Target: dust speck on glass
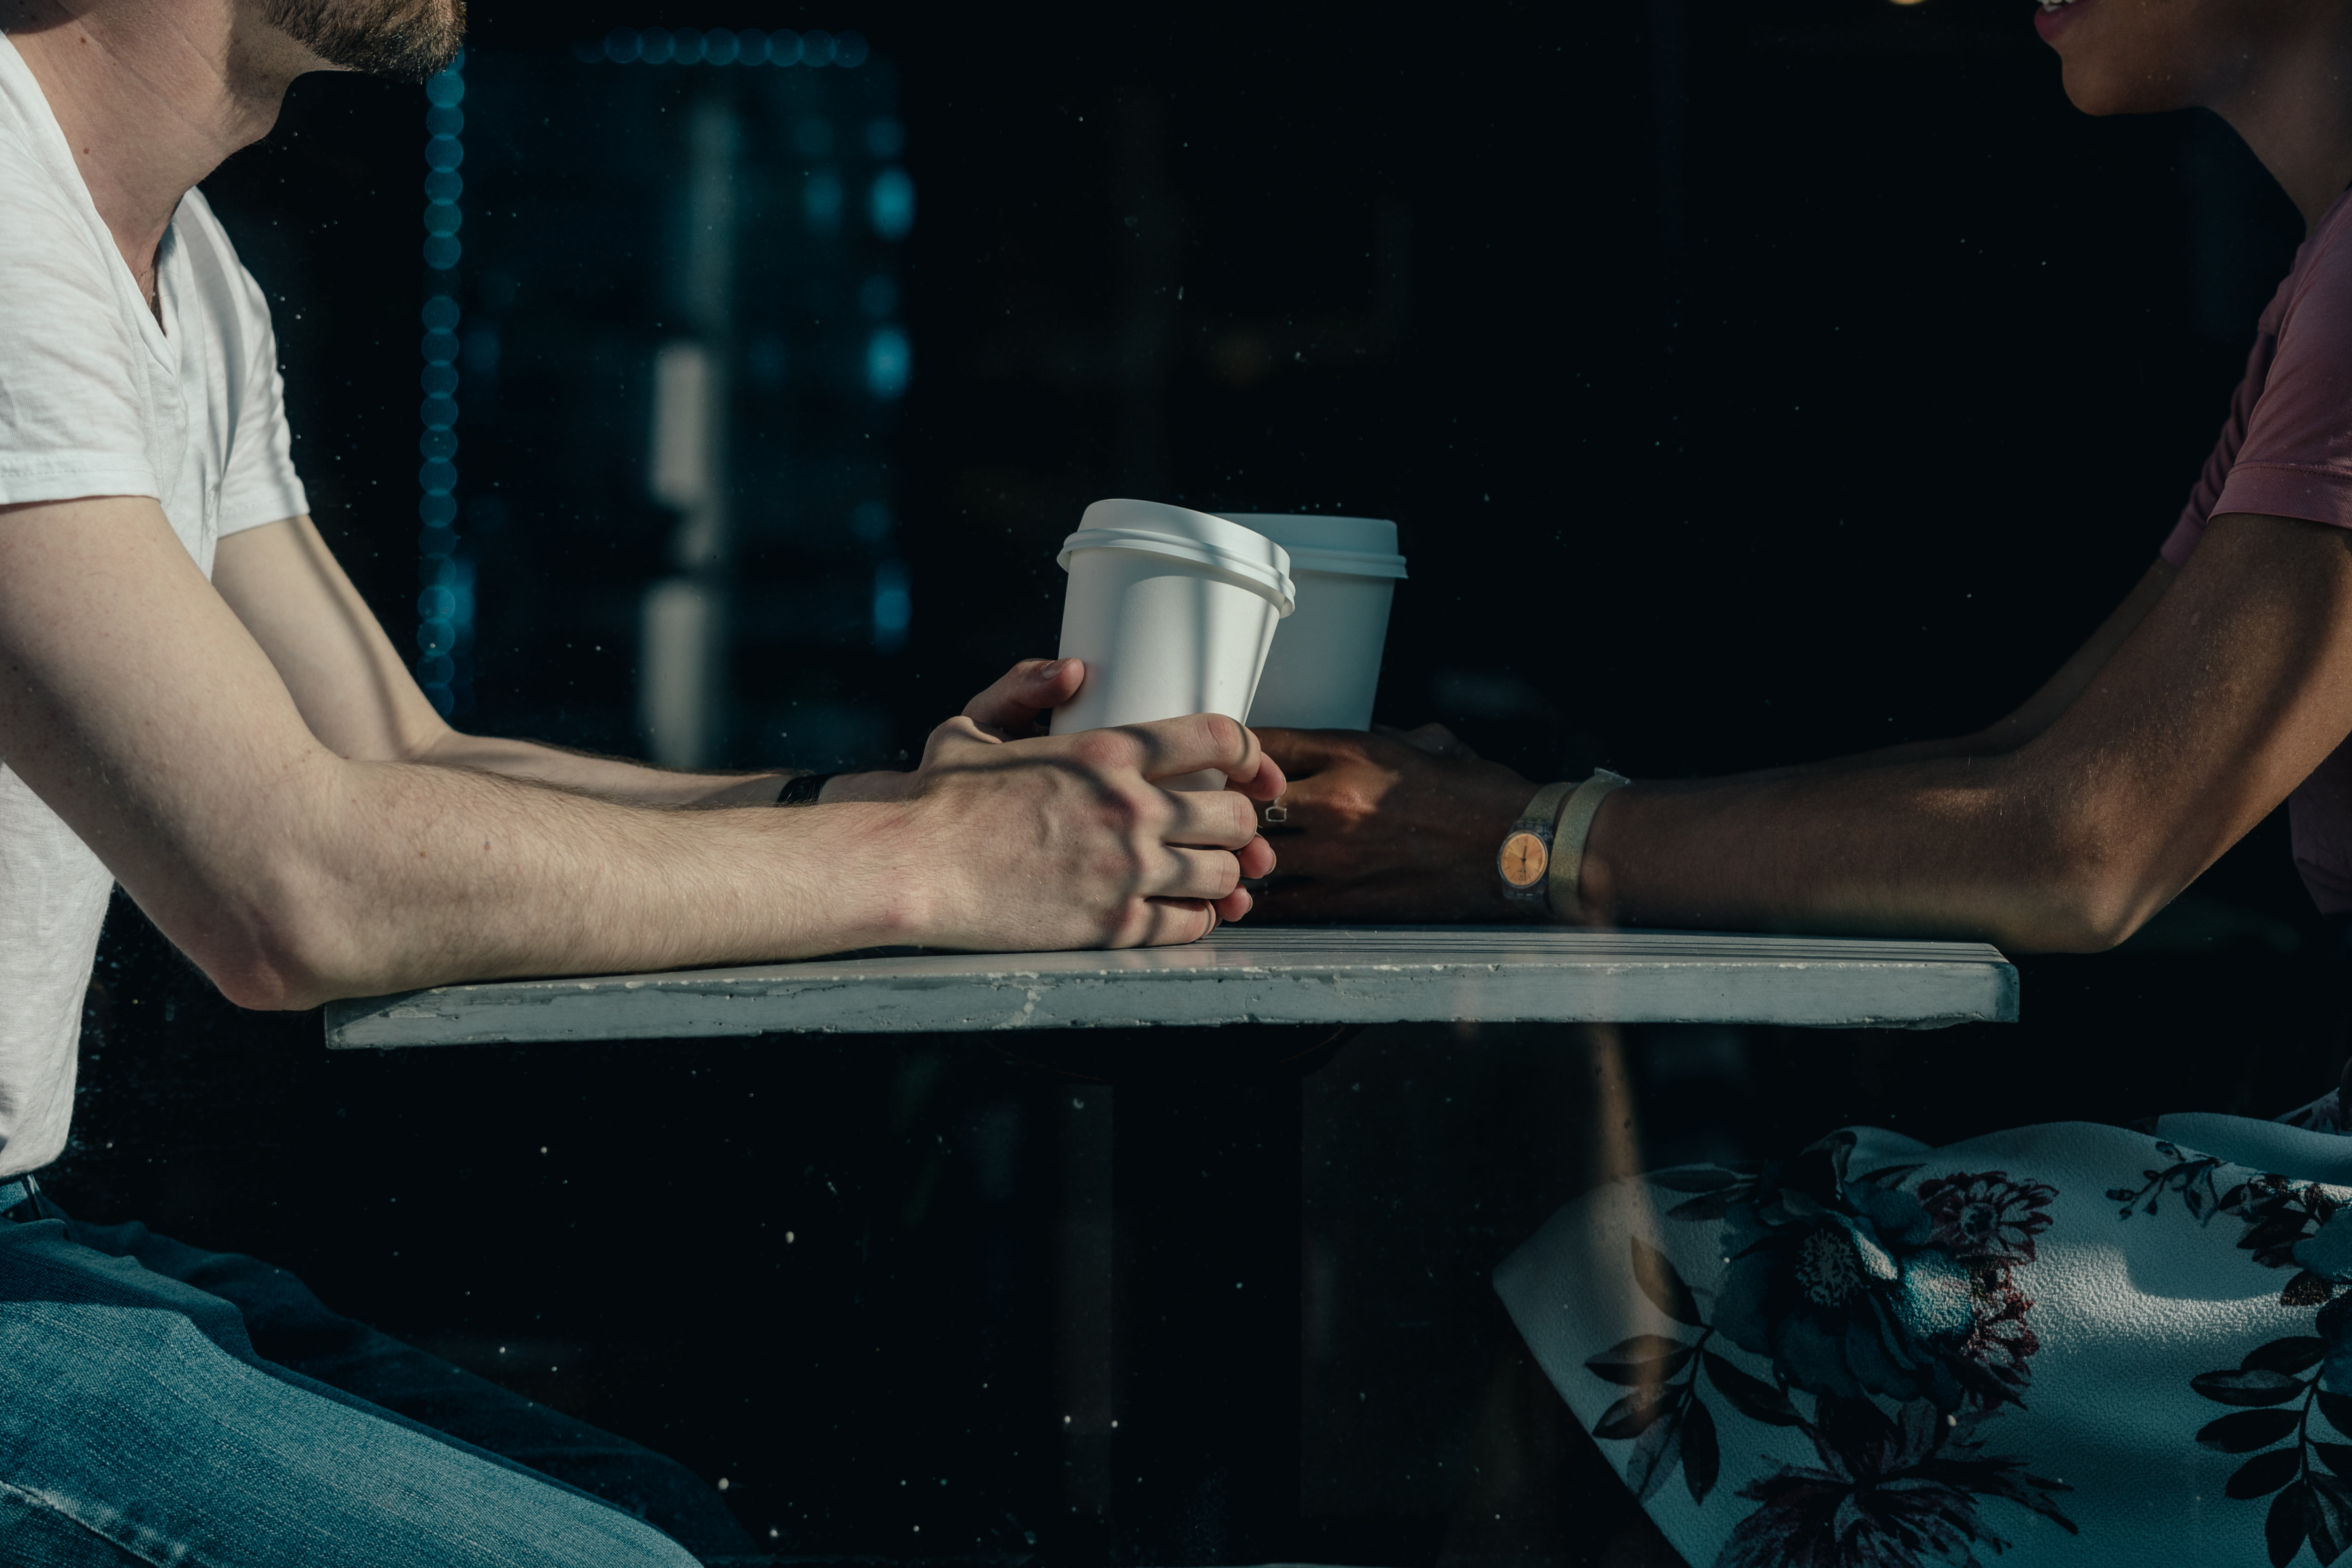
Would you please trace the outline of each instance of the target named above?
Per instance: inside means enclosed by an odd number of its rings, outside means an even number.
[[[895,511],[887,440],[917,366],[901,305],[899,255],[918,216],[895,69],[854,32],[623,27],[566,49],[470,51],[427,84],[417,678],[444,715],[596,749],[643,752],[667,765],[836,767],[877,760],[889,742],[888,713],[856,700],[856,663],[905,647],[917,601]]]

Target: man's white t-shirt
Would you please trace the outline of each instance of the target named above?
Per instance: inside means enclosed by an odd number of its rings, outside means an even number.
[[[219,537],[307,512],[307,499],[294,471],[268,304],[199,193],[184,196],[158,254],[162,323],[148,308],[93,204],[44,94],[11,42],[0,33],[0,505],[95,496],[152,496],[198,566],[209,578]],[[14,772],[0,764],[0,1179],[41,1167],[62,1152],[69,1124],[83,996],[113,879],[107,868]]]

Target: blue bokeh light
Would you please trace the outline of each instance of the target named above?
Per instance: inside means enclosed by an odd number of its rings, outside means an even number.
[[[893,400],[904,394],[911,374],[911,348],[905,332],[896,326],[877,327],[868,340],[866,359],[866,379],[868,391],[877,399]]]
[[[871,47],[863,36],[852,30],[835,34],[820,29],[802,34],[787,28],[770,32],[756,28],[711,30],[614,27],[601,42],[577,41],[572,47],[573,56],[583,63],[697,64],[856,68],[871,58]],[[896,156],[896,149],[876,152],[876,156]],[[451,107],[458,100],[454,95],[446,100]]]
[[[873,644],[878,651],[896,652],[905,645],[911,620],[910,578],[905,563],[895,560],[883,563],[876,569],[871,608]]]
[[[880,171],[874,178],[869,195],[869,216],[877,234],[887,239],[900,239],[910,230],[915,216],[915,189],[912,180],[904,170],[894,166]]]
[[[809,177],[803,188],[803,206],[809,226],[817,232],[829,235],[839,227],[844,195],[841,180],[831,170],[819,170]]]
[[[463,255],[457,235],[463,225],[462,112],[457,107],[465,96],[462,53],[452,66],[425,82],[426,126],[423,259],[438,284],[421,309],[419,439],[419,572],[425,589],[418,601],[416,679],[438,713],[453,717],[466,706],[471,685],[467,658],[473,629],[473,566],[460,552],[456,531],[460,374],[458,327],[463,315],[449,275]]]

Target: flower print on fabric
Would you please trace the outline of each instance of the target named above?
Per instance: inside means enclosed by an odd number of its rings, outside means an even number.
[[[1969,1394],[1993,1403],[2010,1397],[2010,1384],[1967,1352],[1979,1330],[1978,1290],[1969,1262],[1936,1240],[1937,1222],[1919,1198],[1896,1184],[1918,1167],[1894,1167],[1849,1181],[1845,1168],[1853,1144],[1851,1136],[1817,1144],[1793,1159],[1768,1165],[1727,1208],[1724,1248],[1731,1259],[1716,1312],[1717,1327],[1739,1347],[1770,1358],[1790,1384],[1811,1393],[1852,1399],[1875,1394],[1898,1401],[1924,1398],[1948,1414]]]
[[[1984,1504],[2006,1500],[2074,1534],[2077,1528],[2053,1500],[2069,1488],[1985,1447],[1984,1428],[2019,1401],[2040,1342],[2029,1322],[2033,1301],[2020,1285],[2056,1190],[1999,1172],[1953,1173],[1905,1191],[1919,1164],[1850,1173],[1855,1136],[1843,1133],[1750,1173],[1718,1168],[1681,1169],[1650,1177],[1653,1184],[1688,1195],[1667,1216],[1686,1223],[1717,1222],[1725,1271],[1708,1306],[1660,1250],[1632,1239],[1633,1281],[1654,1307],[1695,1337],[1636,1334],[1584,1361],[1588,1373],[1628,1389],[1592,1426],[1596,1439],[1630,1442],[1625,1479],[1646,1502],[1679,1468],[1694,1504],[1706,1504],[1730,1443],[1706,1395],[1719,1395],[1724,1419],[1799,1429],[1818,1462],[1775,1465],[1732,1492],[1752,1505],[1724,1542],[1717,1568],[1904,1568],[1979,1563],[1977,1548],[1999,1554],[2011,1544],[1985,1518]],[[1763,1376],[1738,1363],[1728,1346],[1761,1359]]]
[[[1968,1264],[2017,1265],[2035,1260],[2035,1238],[2052,1224],[2048,1207],[2057,1194],[2046,1184],[2011,1181],[2000,1171],[1978,1173],[1960,1173],[1920,1183],[1916,1197],[1927,1209],[1933,1225],[1931,1241]]]

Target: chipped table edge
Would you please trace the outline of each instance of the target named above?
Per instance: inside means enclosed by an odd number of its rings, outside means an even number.
[[[329,1005],[325,1030],[331,1049],[380,1049],[441,1045],[739,1037],[792,1033],[983,1033],[1037,1029],[1459,1021],[1771,1024],[1817,1027],[1938,1028],[1969,1022],[2015,1022],[2020,996],[2015,966],[1990,946],[1951,943],[1948,956],[1739,958],[1536,955],[1469,960],[1432,955],[1419,963],[1322,953],[1282,961],[1149,968],[1074,968],[1069,955],[1048,955],[1059,969],[1011,963],[977,971],[927,974],[870,960],[646,975],[453,985]]]

